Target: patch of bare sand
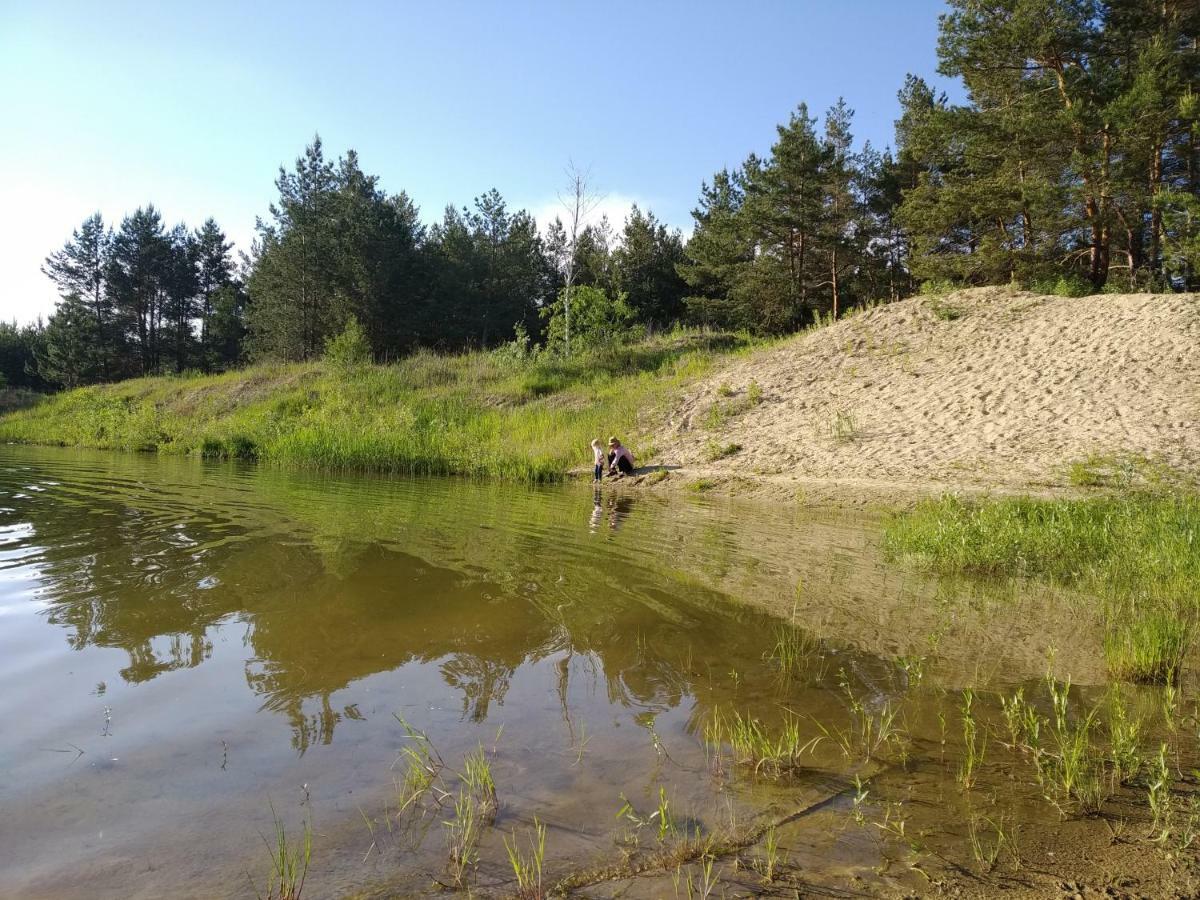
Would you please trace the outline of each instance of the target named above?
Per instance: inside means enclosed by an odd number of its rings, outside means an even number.
[[[1068,464],[1094,455],[1141,458],[1193,477],[1200,474],[1200,298],[1195,295],[1101,295],[1078,298],[1033,295],[1001,287],[956,292],[939,298],[919,297],[872,309],[732,363],[693,387],[672,410],[657,437],[655,462],[667,467],[668,479],[746,479],[753,492],[832,502],[839,497],[862,503],[958,488],[985,490],[1051,490],[1068,486]]]

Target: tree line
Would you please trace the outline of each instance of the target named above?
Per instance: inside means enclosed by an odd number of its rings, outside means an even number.
[[[939,26],[938,72],[965,85],[965,101],[953,104],[921,77],[910,75],[900,91],[894,149],[881,151],[853,139],[853,111],[841,100],[818,119],[802,103],[780,127],[768,152],[718,172],[701,186],[690,240],[636,206],[619,230],[608,222],[539,224],[492,189],[427,226],[407,193],[389,194],[352,151],[331,161],[318,138],[276,180],[278,198],[260,222],[251,251],[236,262],[226,237],[211,218],[198,230],[166,226],[154,207],[140,208],[114,228],[91,216],[44,265],[63,298],[45,327],[0,327],[0,372],[12,384],[71,385],[158,372],[223,369],[252,358],[311,359],[352,321],[375,358],[388,359],[425,347],[448,351],[516,343],[560,352],[680,322],[780,334],[869,302],[902,298],[929,282],[948,285],[1014,284],[1059,292],[1196,289],[1200,256],[1200,98],[1200,5],[1191,0],[951,0]]]

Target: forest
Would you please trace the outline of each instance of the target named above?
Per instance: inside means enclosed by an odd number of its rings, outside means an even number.
[[[850,105],[841,100],[818,118],[802,102],[779,127],[770,150],[710,176],[700,187],[690,239],[635,206],[624,223],[584,222],[576,215],[541,224],[491,189],[429,225],[406,192],[392,193],[362,167],[354,150],[332,160],[317,136],[275,181],[279,196],[258,223],[254,245],[239,257],[213,218],[194,228],[170,224],[155,206],[140,207],[114,224],[88,216],[42,266],[62,297],[47,322],[24,326],[0,324],[0,385],[48,390],[151,374],[220,371],[259,359],[301,360],[318,356],[347,328],[373,358],[386,362],[424,347],[443,352],[500,347],[563,354],[684,324],[780,335],[869,303],[899,299],[927,287],[1011,284],[1057,294],[1195,290],[1200,259],[1200,96],[1200,4],[1186,0],[951,0],[939,24],[938,73],[962,82],[966,99],[955,104],[916,74],[899,87],[894,148],[882,150],[855,141]],[[590,198],[582,178],[573,185],[583,206]]]

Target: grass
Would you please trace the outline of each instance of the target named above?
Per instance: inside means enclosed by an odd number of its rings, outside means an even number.
[[[728,715],[715,714],[704,728],[704,741],[718,767],[723,766],[726,746],[730,758],[735,765],[750,770],[755,774],[772,778],[786,777],[800,768],[821,740],[820,736],[805,739],[802,735],[798,718],[789,715],[774,733],[758,719],[734,711]]]
[[[565,472],[588,461],[590,440],[615,434],[634,438],[675,391],[705,373],[716,359],[751,345],[739,335],[690,331],[564,358],[542,355],[526,361],[499,353],[477,352],[446,357],[423,351],[389,365],[363,365],[344,371],[323,363],[265,364],[219,375],[145,378],[65,392],[0,418],[0,441],[264,460],[289,466],[426,475],[459,475],[535,482],[560,480]]]
[[[933,299],[928,303],[928,307],[933,315],[938,319],[944,321],[956,321],[964,316],[965,312],[961,307],[953,305],[937,299]]]
[[[718,386],[716,393],[725,401],[717,400],[712,403],[705,414],[704,421],[705,426],[710,429],[719,429],[728,421],[761,404],[764,398],[761,386],[753,378],[740,396],[731,386],[724,382]]]
[[[265,900],[298,900],[302,895],[312,854],[312,824],[306,819],[301,840],[297,843],[291,842],[288,838],[285,826],[271,805],[274,827],[273,842],[264,836],[264,841],[270,853],[272,869]]]
[[[534,817],[534,835],[529,838],[530,855],[526,856],[520,851],[515,831],[513,832],[511,845],[506,837],[504,844],[509,861],[517,881],[516,896],[522,900],[542,900],[546,895],[543,885],[542,874],[545,850],[546,827]]]
[[[719,444],[711,440],[707,442],[705,450],[705,456],[708,461],[715,461],[733,456],[742,450],[742,445],[738,443]]]
[[[829,422],[828,429],[829,436],[835,444],[843,445],[856,442],[862,436],[856,419],[850,410],[838,408],[834,412]]]
[[[907,559],[938,572],[993,576],[1036,576],[1075,590],[1096,603],[1105,627],[1104,654],[1113,677],[1137,682],[1160,683],[1176,680],[1193,640],[1200,603],[1200,497],[1188,493],[1136,492],[1118,496],[1071,500],[997,499],[974,503],[952,498],[926,502],[888,521],[884,543],[892,558]]]

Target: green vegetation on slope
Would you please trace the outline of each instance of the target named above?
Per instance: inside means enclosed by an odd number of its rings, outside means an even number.
[[[1101,605],[1106,630],[1105,653],[1112,675],[1137,681],[1171,681],[1177,677],[1193,636],[1200,604],[1200,497],[1191,494],[1138,492],[1121,496],[1066,500],[1000,499],[973,503],[951,498],[929,501],[891,520],[886,527],[886,547],[893,557],[911,558],[939,572],[1040,577],[1095,597]]]
[[[266,460],[296,466],[431,475],[460,475],[534,481],[557,481],[567,469],[590,462],[589,441],[613,434],[636,434],[639,424],[685,381],[702,374],[716,357],[747,344],[735,334],[677,333],[633,345],[610,347],[566,358],[543,354],[528,358],[502,352],[440,356],[424,351],[391,365],[347,367],[315,363],[259,366],[215,376],[147,378],[65,392],[31,408],[0,418],[0,441],[181,453]],[[644,457],[649,448],[634,447]]]

